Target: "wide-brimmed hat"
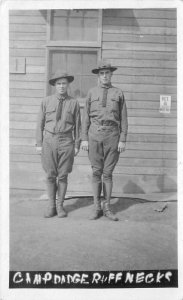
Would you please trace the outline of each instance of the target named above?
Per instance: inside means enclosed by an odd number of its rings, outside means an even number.
[[[69,83],[73,81],[74,80],[74,76],[70,75],[68,75],[68,73],[64,71],[64,72],[60,70],[57,70],[53,76],[49,81],[49,84],[53,86],[55,85],[56,80],[63,78],[67,78],[67,79]]]
[[[112,73],[113,71],[117,70],[117,67],[111,66],[111,64],[104,61],[100,61],[98,64],[97,68],[93,69],[92,72],[92,73],[97,74],[98,74],[100,70],[107,69],[111,70]]]

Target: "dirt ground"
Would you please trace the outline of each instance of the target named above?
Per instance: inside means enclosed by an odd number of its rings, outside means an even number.
[[[111,208],[116,213],[120,220],[117,222],[113,222],[104,217],[94,221],[89,220],[88,218],[92,209],[92,197],[80,198],[69,199],[65,201],[65,207],[68,212],[68,218],[60,219],[56,217],[48,219],[43,218],[46,200],[24,200],[23,198],[15,201],[11,200],[10,211],[10,270],[15,271],[77,271],[130,270],[171,269],[177,269],[177,201],[159,202],[146,201],[142,199],[126,197],[122,198],[113,198]],[[160,209],[164,208],[163,212],[157,212],[156,209]]]

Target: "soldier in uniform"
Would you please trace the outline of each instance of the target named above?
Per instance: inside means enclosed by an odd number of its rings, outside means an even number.
[[[125,100],[123,93],[119,88],[114,87],[111,83],[111,78],[113,73],[117,68],[112,66],[104,61],[99,63],[98,67],[92,70],[92,73],[97,74],[99,85],[89,90],[87,97],[83,116],[82,137],[82,141],[81,148],[84,150],[89,151],[89,157],[92,168],[92,183],[94,202],[94,209],[90,219],[97,219],[101,216],[104,215],[111,220],[116,221],[119,219],[113,214],[110,208],[110,202],[112,191],[113,182],[112,179],[112,174],[118,160],[121,152],[125,151],[125,147],[128,127],[127,116],[127,112]],[[104,197],[103,206],[102,210],[101,199],[100,199],[102,188]],[[103,185],[102,182],[102,174],[103,176]]]
[[[37,143],[36,145],[38,153],[41,153],[42,165],[46,173],[46,177],[48,198],[48,206],[45,215],[47,218],[55,216],[57,214],[60,218],[68,216],[63,206],[65,196],[67,189],[67,183],[68,175],[72,170],[74,160],[74,156],[78,154],[80,146],[81,134],[81,128],[80,109],[78,101],[68,95],[68,88],[70,83],[74,80],[74,76],[69,75],[58,70],[53,77],[49,80],[49,84],[55,87],[55,94],[47,97],[42,101],[38,118],[36,136]],[[58,193],[57,206],[56,203],[56,194],[58,188]]]

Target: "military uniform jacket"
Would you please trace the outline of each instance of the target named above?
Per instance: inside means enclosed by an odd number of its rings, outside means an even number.
[[[36,140],[37,146],[42,146],[43,138],[43,134],[45,130],[52,133],[62,133],[70,135],[73,133],[75,142],[75,147],[79,149],[81,138],[81,126],[80,109],[79,104],[77,100],[67,95],[63,101],[61,117],[57,123],[56,118],[56,114],[58,106],[60,100],[60,96],[56,94],[43,98],[40,109],[38,117],[36,135]]]
[[[128,129],[127,111],[125,99],[123,93],[120,89],[110,85],[108,88],[107,99],[105,108],[102,106],[103,90],[104,88],[100,86],[95,87],[89,90],[86,100],[83,116],[82,136],[82,140],[88,141],[88,133],[89,127],[93,124],[97,125],[101,125],[106,123],[114,124],[118,126],[120,134],[120,142],[126,142],[127,131]]]

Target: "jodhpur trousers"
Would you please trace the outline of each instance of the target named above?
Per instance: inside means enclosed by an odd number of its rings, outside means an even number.
[[[74,144],[72,136],[72,134],[54,134],[47,132],[46,132],[43,140],[42,155],[42,165],[47,175],[47,180],[51,182],[54,182],[58,176],[58,180],[64,181],[67,182],[68,172],[69,174],[72,170],[74,159]]]
[[[112,182],[112,174],[115,167],[118,161],[119,157],[118,147],[119,139],[119,132],[118,127],[114,126],[99,126],[92,124],[89,130],[89,159],[91,163],[93,176],[93,182],[97,182],[100,183],[102,179],[101,179],[103,174],[103,182]]]

